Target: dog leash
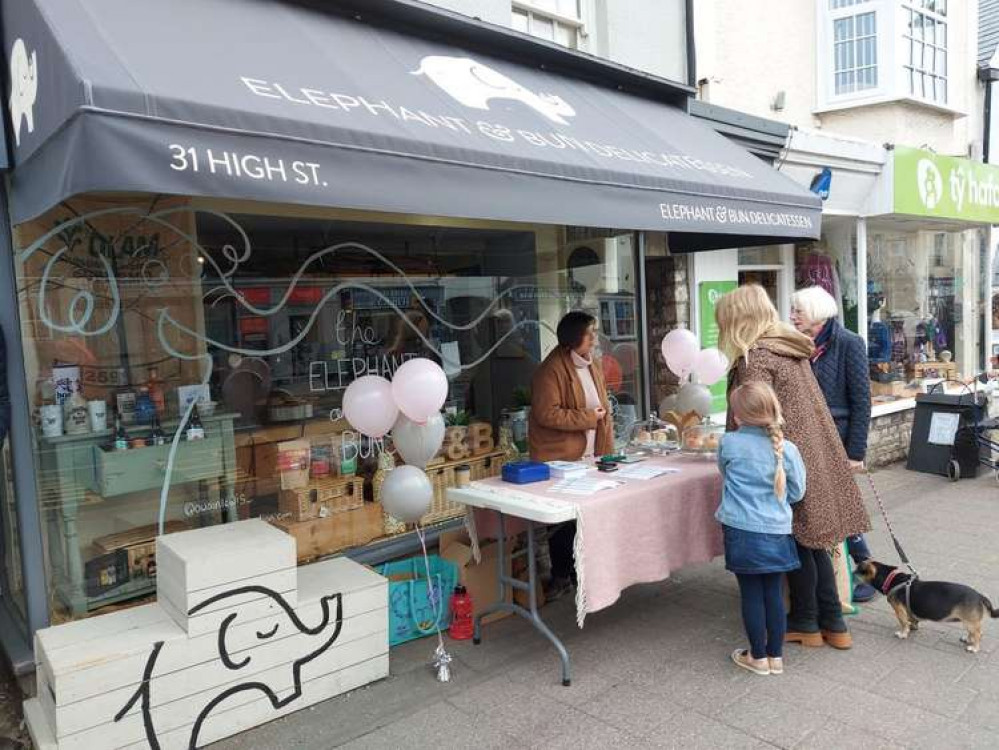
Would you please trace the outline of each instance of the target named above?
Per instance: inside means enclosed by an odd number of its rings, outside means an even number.
[[[869,485],[873,493],[888,530],[892,542],[902,563],[908,568],[915,577],[919,577],[918,573],[909,560],[901,544],[895,534],[887,512],[869,469],[865,469],[865,473],[867,477]]]

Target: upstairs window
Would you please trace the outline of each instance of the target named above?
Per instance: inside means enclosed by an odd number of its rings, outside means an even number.
[[[904,85],[907,89],[907,93],[917,98],[943,104],[947,104],[947,82],[948,66],[947,55],[948,37],[946,0],[915,0],[902,3],[905,23],[903,31]]]
[[[871,11],[835,18],[833,22],[834,92],[836,96],[877,88],[878,84],[877,31],[877,17],[875,12]],[[832,0],[833,3],[840,4],[851,2],[851,0]]]
[[[533,0],[527,1],[515,0],[512,4],[512,28],[539,38],[554,42],[572,49],[578,49],[582,26],[578,0]]]

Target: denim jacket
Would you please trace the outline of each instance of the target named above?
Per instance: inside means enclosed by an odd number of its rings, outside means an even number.
[[[727,433],[722,440],[718,455],[718,465],[723,478],[723,492],[721,504],[715,518],[724,525],[751,532],[774,534],[792,534],[792,513],[790,505],[801,500],[806,489],[806,472],[798,448],[788,440],[784,440],[784,463],[787,481],[786,502],[778,501],[773,486],[776,462],[771,439],[763,428],[744,426],[734,432]]]

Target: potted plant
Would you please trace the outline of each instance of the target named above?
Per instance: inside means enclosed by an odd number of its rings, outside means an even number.
[[[445,436],[445,443],[463,442],[467,439],[468,427],[471,420],[471,416],[466,410],[459,410],[445,415],[445,423],[446,427]]]

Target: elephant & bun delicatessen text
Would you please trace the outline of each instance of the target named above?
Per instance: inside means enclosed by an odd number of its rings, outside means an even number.
[[[252,94],[262,98],[284,100],[297,106],[303,105],[332,110],[342,115],[352,116],[356,114],[379,118],[390,118],[401,123],[411,123],[432,130],[440,130],[472,136],[479,136],[506,143],[525,143],[535,148],[578,152],[601,158],[638,163],[643,163],[670,170],[695,171],[747,179],[753,179],[751,174],[737,167],[685,155],[630,148],[579,138],[556,130],[537,131],[511,127],[501,123],[428,113],[420,109],[402,106],[383,100],[374,100],[358,95],[328,92],[310,88],[289,86],[254,78],[242,77],[241,81]]]

